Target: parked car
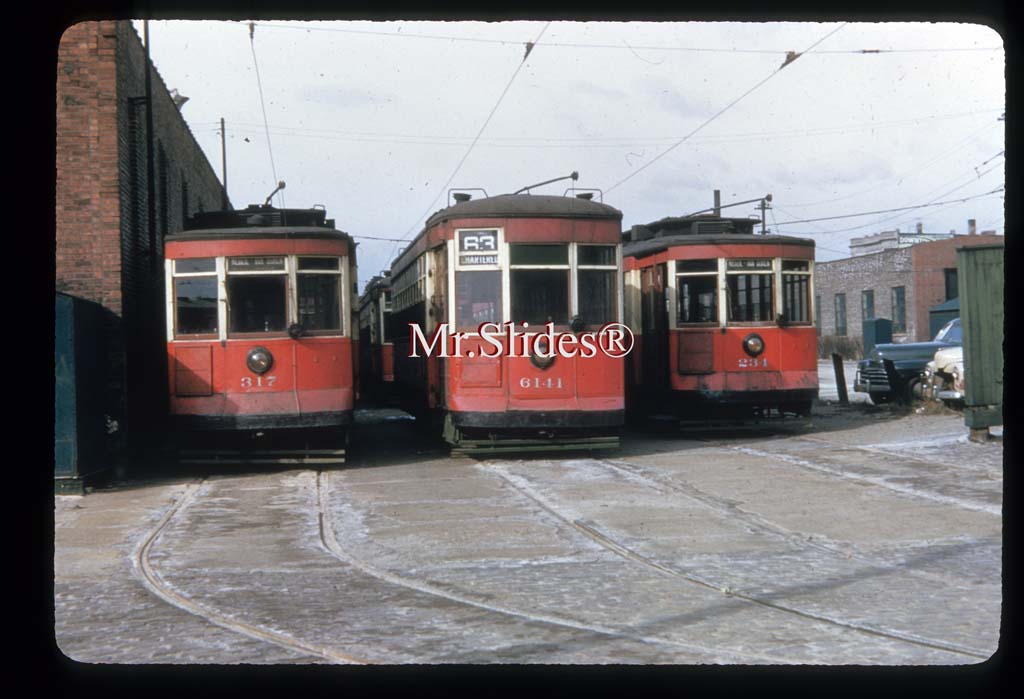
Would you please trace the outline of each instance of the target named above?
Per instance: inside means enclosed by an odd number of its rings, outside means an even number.
[[[962,407],[964,398],[964,361],[963,346],[941,349],[936,352],[932,361],[926,365],[926,374],[928,382],[928,393],[934,398],[942,401],[951,407]]]
[[[931,342],[876,345],[865,359],[859,361],[854,386],[855,391],[868,393],[872,401],[877,404],[900,398],[907,400],[923,397],[927,383],[926,366],[940,349],[962,346],[962,332],[960,319],[956,318],[942,327]],[[900,385],[895,390],[890,385],[883,362],[887,359],[892,360]],[[903,394],[897,394],[898,389]]]

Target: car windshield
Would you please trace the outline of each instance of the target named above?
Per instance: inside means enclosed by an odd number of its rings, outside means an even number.
[[[960,319],[955,319],[944,326],[937,334],[934,339],[935,342],[943,342],[951,344],[962,344],[962,332]]]

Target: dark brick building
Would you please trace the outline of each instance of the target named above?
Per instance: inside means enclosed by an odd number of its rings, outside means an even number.
[[[215,172],[195,140],[158,72],[148,62],[142,41],[129,21],[101,21],[76,24],[65,31],[59,44],[56,83],[56,290],[101,304],[104,309],[103,343],[107,360],[104,404],[107,415],[118,422],[120,434],[140,434],[162,416],[166,402],[163,284],[163,239],[167,234],[181,229],[185,218],[195,211],[220,209],[227,198]],[[152,132],[148,131],[147,107],[151,105]],[[147,93],[146,68],[150,68],[150,89]]]
[[[863,319],[871,317],[893,320],[893,341],[898,342],[929,341],[929,309],[957,296],[957,248],[1003,242],[1003,236],[983,234],[979,235],[958,235],[949,238],[816,264],[815,289],[819,334],[826,337],[833,336],[861,339]]]

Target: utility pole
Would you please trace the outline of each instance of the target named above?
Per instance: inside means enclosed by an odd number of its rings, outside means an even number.
[[[227,179],[226,156],[226,141],[225,120],[221,116],[220,123],[221,146],[222,156],[222,181],[223,185],[222,198],[222,210],[228,210]]]

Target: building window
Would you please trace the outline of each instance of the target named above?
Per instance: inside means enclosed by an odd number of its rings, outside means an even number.
[[[958,297],[958,277],[957,268],[948,268],[944,270],[945,284],[945,300],[948,301]]]
[[[834,301],[835,319],[835,335],[844,337],[847,333],[846,318],[846,298],[845,293],[835,295]]]
[[[874,299],[874,294],[873,290],[864,290],[862,293],[862,320],[867,320],[875,318]]]
[[[893,287],[891,291],[892,293],[891,299],[892,305],[893,325],[892,329],[894,333],[902,333],[906,332],[905,287],[902,286],[898,287]]]

